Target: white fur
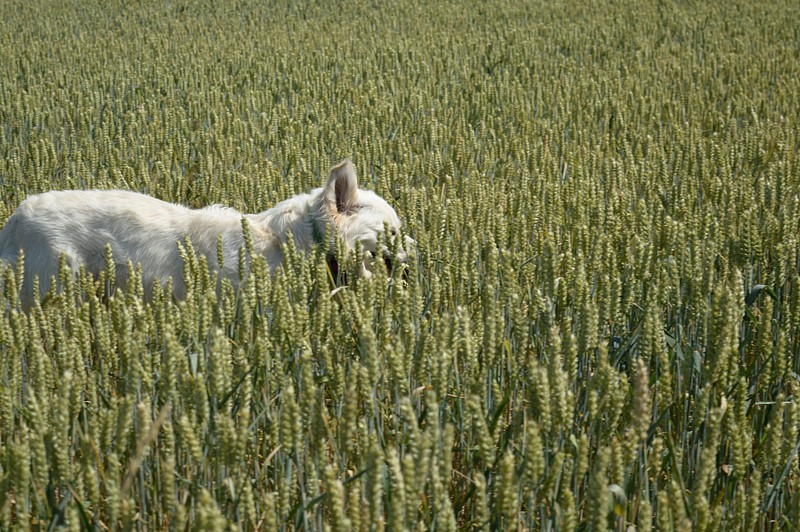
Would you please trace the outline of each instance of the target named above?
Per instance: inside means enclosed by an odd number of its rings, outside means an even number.
[[[247,219],[255,253],[263,255],[273,270],[283,262],[281,247],[290,231],[297,250],[310,251],[316,243],[314,235],[324,235],[329,223],[351,251],[360,241],[365,250],[375,253],[379,233],[387,226],[394,235],[400,227],[400,220],[392,207],[374,192],[358,189],[355,170],[351,162],[346,160],[333,168],[325,186],[290,198],[259,214],[243,214],[233,209],[216,205],[195,210],[136,193],[124,191],[53,191],[29,197],[15,211],[0,232],[0,261],[15,265],[20,249],[25,253],[25,275],[21,297],[26,308],[33,302],[33,276],[39,277],[41,296],[49,290],[51,277],[58,275],[59,257],[64,254],[69,266],[75,270],[82,265],[95,276],[105,269],[105,247],[110,243],[116,268],[118,285],[124,285],[128,262],[141,266],[145,290],[149,295],[155,281],[164,282],[171,276],[175,297],[184,298],[183,266],[178,245],[188,237],[198,256],[205,256],[211,270],[236,283],[238,279],[238,253],[243,243],[242,218]],[[217,236],[222,236],[224,268],[220,269],[217,260]],[[362,274],[369,275],[369,261],[362,264]],[[395,260],[406,260],[403,248]]]

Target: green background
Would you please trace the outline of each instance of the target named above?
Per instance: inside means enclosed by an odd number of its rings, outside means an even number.
[[[19,312],[14,272],[4,269],[0,326],[0,528],[205,529],[553,529],[748,529],[800,524],[799,442],[800,290],[798,273],[800,56],[800,5],[796,2],[534,2],[359,2],[42,1],[3,1],[0,31],[0,219],[5,220],[27,195],[51,189],[123,188],[198,208],[215,202],[253,213],[322,183],[330,166],[346,156],[354,160],[362,187],[374,190],[395,206],[419,249],[405,284],[382,273],[333,293],[322,254],[296,255],[273,277],[258,260],[241,294],[213,291],[201,261],[186,257],[192,288],[186,303],[159,296],[151,306],[142,304],[136,285],[109,297],[102,282],[61,272],[65,288],[28,314]]]

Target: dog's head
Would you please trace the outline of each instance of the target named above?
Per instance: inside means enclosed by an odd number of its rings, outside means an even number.
[[[363,260],[360,270],[361,276],[370,277],[373,259],[383,259],[389,271],[395,266],[406,263],[409,257],[408,253],[413,248],[414,240],[407,236],[403,240],[399,239],[401,222],[395,210],[382,198],[373,192],[358,188],[356,172],[353,164],[348,160],[344,160],[332,168],[326,183],[320,192],[319,198],[321,210],[349,251],[353,251],[359,242],[367,255]],[[385,231],[389,232],[382,239],[380,235]],[[332,243],[328,253],[333,253]]]

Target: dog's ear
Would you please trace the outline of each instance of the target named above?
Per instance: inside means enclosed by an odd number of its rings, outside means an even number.
[[[325,200],[331,208],[335,207],[336,211],[341,213],[353,210],[357,204],[357,195],[358,189],[356,173],[354,166],[350,160],[345,159],[331,169],[330,175],[324,188],[323,193]]]

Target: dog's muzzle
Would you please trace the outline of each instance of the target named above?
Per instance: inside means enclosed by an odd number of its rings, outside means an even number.
[[[384,247],[383,250],[376,253],[366,251],[361,264],[359,275],[366,277],[372,277],[371,267],[380,256],[383,260],[388,276],[392,277],[395,272],[399,270],[403,280],[407,280],[408,276],[408,265],[410,258],[414,256],[414,251],[416,242],[409,237],[405,238],[405,246],[394,255],[388,248]],[[328,253],[326,256],[326,262],[330,272],[334,280],[342,283],[347,284],[347,272],[344,270],[340,271],[339,264],[334,253]]]
[[[391,277],[395,269],[401,269],[403,277],[407,277],[407,273],[408,255],[404,253],[393,256],[389,253],[385,253],[383,256],[384,263],[386,268],[387,274]]]
[[[407,266],[410,259],[410,254],[415,250],[416,241],[406,235],[404,246],[398,253],[393,256],[390,250],[385,249],[383,253],[383,259],[389,276],[391,276],[395,269],[401,269],[403,279],[407,279],[408,274],[408,270]]]

